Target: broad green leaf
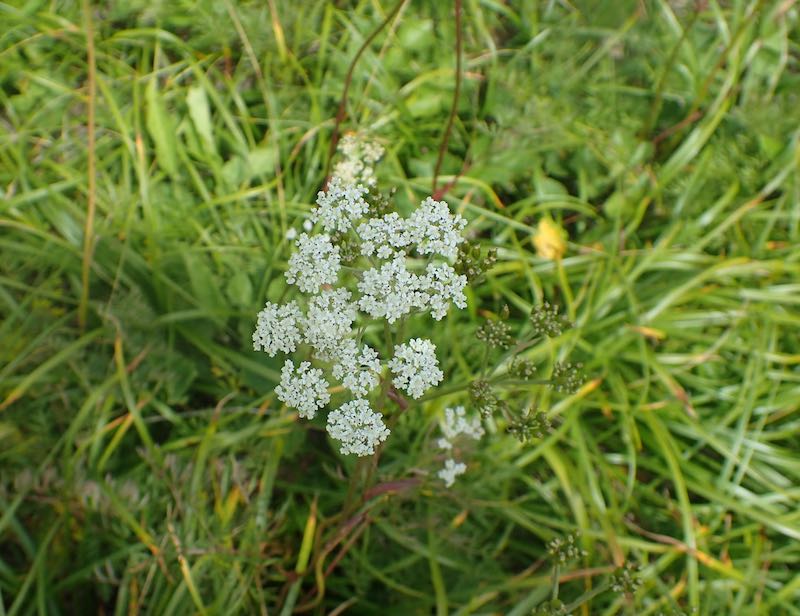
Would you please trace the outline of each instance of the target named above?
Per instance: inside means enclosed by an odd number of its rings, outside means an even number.
[[[247,156],[247,162],[249,174],[251,178],[258,175],[274,175],[277,160],[275,148],[270,147],[263,147],[250,151]]]

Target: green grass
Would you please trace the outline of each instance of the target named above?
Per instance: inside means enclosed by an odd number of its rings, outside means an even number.
[[[800,8],[791,1],[465,0],[463,10],[464,81],[440,183],[465,170],[445,199],[470,221],[469,232],[499,250],[498,263],[461,312],[453,312],[435,328],[423,320],[414,326],[445,348],[439,359],[450,383],[467,382],[476,367],[474,332],[486,314],[510,305],[516,326],[544,298],[562,306],[577,326],[528,352],[545,370],[565,356],[584,363],[588,385],[570,397],[533,387],[523,401],[548,410],[557,430],[543,440],[521,444],[498,428],[468,455],[469,471],[448,491],[437,480],[436,413],[466,399],[460,391],[403,415],[380,458],[375,489],[348,520],[341,517],[355,463],[332,448],[320,421],[298,422],[272,393],[281,362],[249,350],[256,311],[285,292],[286,230],[302,222],[324,180],[334,120],[351,59],[393,6],[388,0],[325,1],[98,3],[86,12],[76,2],[15,1],[0,8],[0,614],[288,614],[297,608],[313,614],[526,614],[551,595],[553,574],[545,543],[578,530],[587,556],[560,570],[559,598],[581,604],[576,614],[800,614]],[[371,130],[388,148],[377,173],[403,207],[428,195],[455,84],[453,2],[407,2],[356,64],[343,129]],[[539,218],[547,213],[569,232],[568,254],[559,263],[538,258],[530,241]],[[605,590],[612,568],[627,559],[641,565],[642,587],[628,598]]]

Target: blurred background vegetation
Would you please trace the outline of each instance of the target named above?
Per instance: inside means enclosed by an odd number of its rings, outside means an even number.
[[[331,447],[321,422],[299,422],[272,394],[280,362],[249,350],[257,310],[283,293],[288,229],[302,224],[323,182],[335,117],[348,69],[360,46],[394,8],[390,0],[95,1],[13,0],[0,10],[0,614],[528,614],[550,597],[555,574],[561,598],[579,614],[800,614],[800,149],[800,6],[793,0],[463,0],[463,83],[440,182],[458,180],[444,198],[470,221],[470,233],[499,250],[498,264],[461,310],[432,330],[448,380],[468,380],[475,365],[475,328],[507,304],[517,325],[543,299],[560,305],[577,326],[530,351],[543,370],[565,356],[584,362],[587,384],[572,396],[532,388],[526,402],[547,411],[557,429],[545,438],[519,444],[501,425],[470,454],[468,472],[449,490],[433,477],[440,459],[432,442],[442,407],[466,401],[456,394],[404,415],[382,456],[377,487],[352,519],[338,520],[354,463]],[[382,185],[396,187],[399,207],[428,196],[455,85],[455,2],[407,0],[355,65],[343,129],[368,131],[388,148],[378,172]],[[538,257],[531,240],[542,217],[550,217],[570,238],[562,260]],[[586,555],[555,571],[545,544],[576,530]],[[606,590],[611,572],[626,561],[638,564],[641,587],[626,595]]]

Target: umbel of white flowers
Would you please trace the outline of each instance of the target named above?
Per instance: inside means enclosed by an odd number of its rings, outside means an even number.
[[[300,291],[299,298],[279,305],[268,301],[259,314],[253,338],[253,348],[270,354],[303,352],[304,362],[286,358],[276,392],[277,398],[309,420],[331,402],[330,386],[337,381],[350,396],[327,416],[327,428],[331,437],[339,441],[342,454],[371,455],[390,433],[381,416],[372,406],[379,395],[374,393],[383,378],[412,399],[418,399],[443,380],[433,341],[422,338],[392,341],[391,357],[381,358],[378,352],[361,340],[365,329],[384,319],[390,326],[411,316],[429,314],[435,320],[443,319],[451,305],[464,309],[467,278],[452,267],[467,222],[459,215],[451,213],[447,203],[427,197],[407,218],[396,213],[376,214],[367,201],[368,187],[335,175],[318,197],[311,219],[316,225],[295,238],[295,249],[288,262],[286,280]],[[351,166],[345,175],[365,175],[365,168]]]
[[[441,426],[442,436],[437,441],[438,447],[452,453],[454,441],[462,435],[478,441],[485,433],[478,416],[467,420],[465,409],[462,405],[454,408],[446,408],[444,420]],[[445,462],[444,466],[437,474],[449,488],[454,482],[456,476],[463,474],[466,470],[466,465],[461,462],[457,462],[450,456]]]

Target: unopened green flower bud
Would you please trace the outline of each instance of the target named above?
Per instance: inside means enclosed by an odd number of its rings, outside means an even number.
[[[551,386],[557,391],[567,393],[572,393],[578,390],[584,380],[581,371],[584,366],[580,363],[574,364],[567,362],[560,362],[555,364],[551,377]]]
[[[556,337],[561,335],[564,330],[572,326],[572,324],[565,315],[560,315],[557,307],[553,306],[547,302],[533,308],[530,316],[534,331],[538,335],[550,337]]]
[[[339,248],[339,253],[342,264],[350,264],[356,261],[360,255],[360,247],[357,241],[346,233],[336,233],[331,238],[331,242]]]
[[[507,431],[514,436],[521,442],[525,442],[533,438],[542,439],[554,430],[552,424],[546,413],[540,411],[536,411],[515,419],[508,424]]]
[[[536,366],[531,360],[517,357],[513,360],[509,369],[509,374],[517,379],[526,380],[530,379],[536,374]]]
[[[469,391],[470,399],[475,407],[484,419],[489,418],[497,409],[500,402],[493,390],[488,382],[482,379],[477,379],[470,384]]]
[[[573,560],[577,560],[588,553],[577,545],[578,534],[570,534],[564,537],[557,537],[551,540],[547,545],[548,553],[556,564],[563,565]]]
[[[622,566],[616,569],[611,576],[611,587],[613,591],[623,594],[633,594],[641,587],[642,583],[639,575],[640,571],[638,566],[634,563],[629,561]]]
[[[496,261],[498,251],[494,248],[489,249],[485,255],[482,254],[481,246],[477,241],[469,240],[459,244],[457,256],[454,268],[457,273],[466,276],[469,283],[482,282],[486,272],[493,266]]]
[[[476,334],[477,339],[483,342],[492,348],[509,349],[516,341],[511,334],[511,328],[505,321],[489,319],[485,321],[477,331]]]

